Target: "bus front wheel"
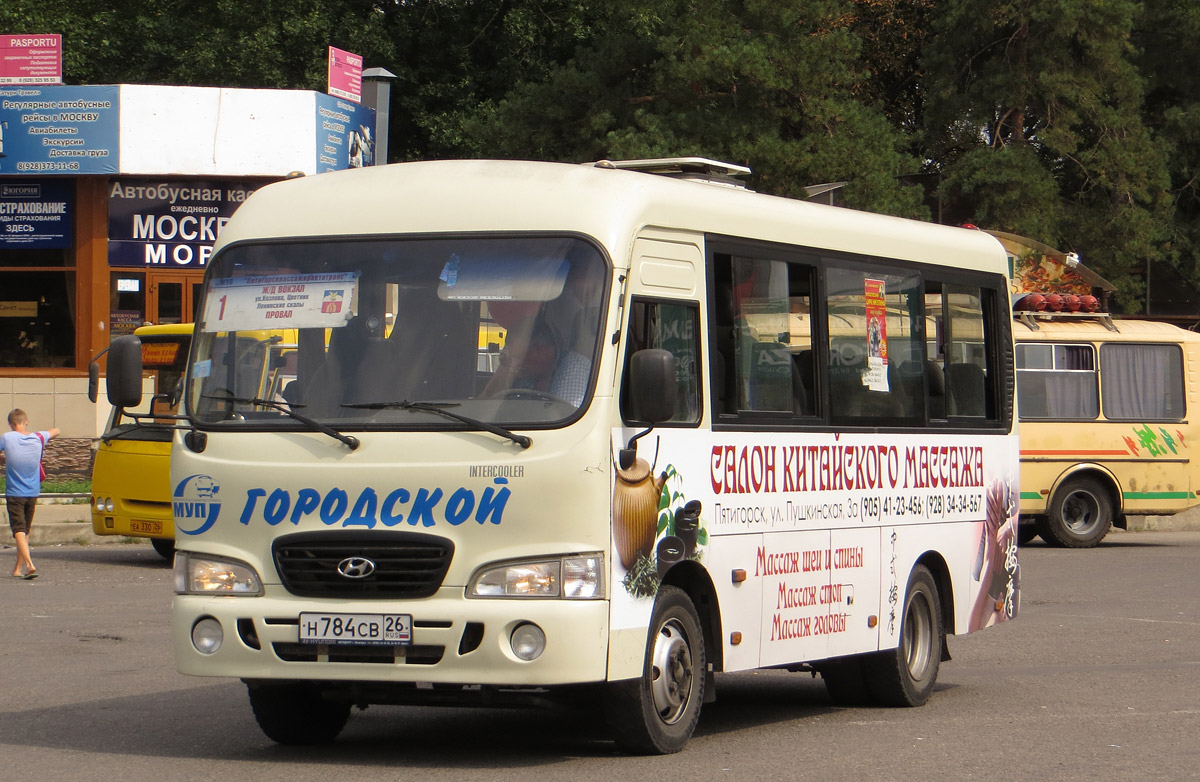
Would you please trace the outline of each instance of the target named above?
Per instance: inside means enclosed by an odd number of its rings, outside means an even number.
[[[892,650],[882,651],[868,657],[863,663],[869,689],[876,703],[891,706],[919,706],[927,701],[935,685],[940,665],[942,646],[942,614],[939,595],[933,576],[925,566],[918,565],[913,569],[905,594],[898,646]]]
[[[158,538],[151,538],[151,543],[156,553],[165,559],[169,560],[173,559],[175,544],[174,539]]]
[[[248,684],[249,699],[256,721],[266,736],[280,744],[291,745],[310,745],[330,742],[338,736],[349,718],[350,703],[325,699],[316,686],[305,683],[280,683],[276,684]]]
[[[642,675],[637,679],[609,684],[605,700],[608,722],[618,744],[626,750],[642,754],[669,754],[681,750],[691,736],[698,721],[704,693],[706,664],[704,640],[695,608],[686,593],[675,587],[664,585],[659,589],[651,619]]]
[[[1068,479],[1055,494],[1046,516],[1039,517],[1039,534],[1047,542],[1060,547],[1083,548],[1096,546],[1112,528],[1113,506],[1110,493],[1094,479],[1086,477]]]

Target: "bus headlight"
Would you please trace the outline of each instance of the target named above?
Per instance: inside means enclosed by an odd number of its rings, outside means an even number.
[[[468,592],[469,597],[525,597],[579,599],[598,599],[604,597],[604,556],[598,553],[557,558],[508,562],[483,568],[471,580]]]
[[[174,564],[174,590],[176,594],[230,595],[257,596],[263,593],[261,581],[252,567],[240,561],[207,556],[186,552],[177,552]]]

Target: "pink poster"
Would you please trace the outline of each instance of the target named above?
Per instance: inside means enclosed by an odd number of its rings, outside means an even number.
[[[61,35],[56,34],[32,35],[0,35],[0,84],[62,84]]]
[[[328,49],[328,91],[331,95],[356,102],[361,102],[361,88],[363,59],[361,55],[354,54],[331,46]]]

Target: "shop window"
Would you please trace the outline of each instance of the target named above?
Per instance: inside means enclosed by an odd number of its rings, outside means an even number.
[[[0,331],[0,367],[12,368],[71,367],[75,366],[75,273],[73,269],[55,270],[20,268],[13,257],[24,255],[25,251],[6,251],[0,253],[4,260],[0,272]],[[35,251],[39,256],[47,251]]]
[[[144,273],[123,271],[110,273],[110,335],[115,338],[124,334],[132,334],[134,330],[146,321],[147,303],[146,281]]]

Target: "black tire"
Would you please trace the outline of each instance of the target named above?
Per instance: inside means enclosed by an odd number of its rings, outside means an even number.
[[[870,704],[873,700],[867,682],[862,657],[855,656],[821,664],[819,670],[828,694],[835,704],[843,706],[861,706]]]
[[[1039,518],[1038,531],[1042,538],[1052,545],[1071,548],[1095,547],[1111,531],[1114,515],[1112,496],[1108,490],[1093,478],[1079,477],[1066,480],[1055,493],[1049,506],[1047,515]]]
[[[173,559],[175,546],[175,542],[173,539],[159,538],[151,538],[151,543],[156,553],[169,561]]]
[[[867,656],[863,664],[868,686],[873,700],[881,705],[894,706],[921,706],[927,701],[935,685],[940,665],[943,636],[942,611],[937,586],[930,571],[922,565],[916,565],[911,573],[904,599],[898,648]]]
[[[685,592],[665,584],[658,591],[652,616],[642,676],[637,679],[609,684],[605,699],[606,716],[617,743],[625,750],[640,754],[668,754],[680,751],[690,738],[698,721],[704,696],[706,664],[704,640],[695,608]]]
[[[323,697],[317,687],[303,683],[249,684],[248,691],[250,702],[256,721],[266,736],[280,744],[291,745],[309,745],[327,743],[334,740],[345,726],[349,716],[350,706],[348,702],[331,701]]]

